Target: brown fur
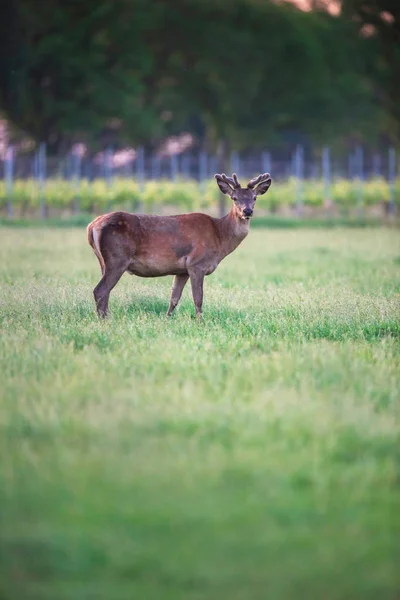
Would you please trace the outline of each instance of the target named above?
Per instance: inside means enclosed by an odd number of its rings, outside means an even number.
[[[201,213],[194,213],[163,217],[150,215],[138,215],[125,212],[114,212],[97,217],[88,227],[88,240],[98,259],[102,270],[102,278],[93,291],[99,316],[107,316],[109,294],[124,272],[143,277],[175,276],[168,313],[170,315],[178,303],[187,280],[190,278],[196,313],[200,317],[202,309],[204,276],[211,274],[222,260],[236,248],[247,235],[249,230],[249,219],[252,213],[257,193],[265,193],[271,182],[270,176],[266,174],[260,177],[259,188],[241,188],[234,173],[232,179],[220,174],[215,176],[220,189],[234,200],[230,213],[221,219],[216,219]]]

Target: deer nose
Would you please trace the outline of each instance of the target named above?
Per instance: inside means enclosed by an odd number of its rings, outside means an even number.
[[[251,217],[253,214],[253,210],[250,208],[245,208],[243,211],[243,215],[246,217]]]

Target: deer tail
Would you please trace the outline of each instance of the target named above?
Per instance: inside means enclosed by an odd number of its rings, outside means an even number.
[[[88,225],[87,229],[88,237],[88,241],[98,259],[101,269],[103,277],[105,273],[105,264],[100,248],[100,244],[101,228],[96,226],[95,222],[93,222]]]

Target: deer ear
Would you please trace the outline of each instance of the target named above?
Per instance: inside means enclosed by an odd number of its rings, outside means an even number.
[[[268,190],[272,182],[272,179],[270,178],[262,182],[256,187],[254,191],[257,196],[265,194]]]
[[[214,176],[221,192],[231,197],[232,197],[233,190],[229,184],[223,180],[222,176],[218,174],[215,174]]]

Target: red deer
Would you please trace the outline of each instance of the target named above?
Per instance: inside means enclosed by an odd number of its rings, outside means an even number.
[[[197,317],[201,317],[203,298],[203,285],[204,277],[214,272],[220,262],[229,254],[234,251],[247,235],[257,196],[266,193],[271,184],[271,177],[267,172],[250,180],[246,187],[242,188],[235,173],[230,178],[224,174],[216,174],[215,178],[222,193],[230,196],[233,202],[230,212],[222,218],[216,218],[200,213],[191,213],[172,216],[138,215],[125,212],[114,212],[100,216],[88,225],[88,240],[101,266],[102,278],[93,291],[98,315],[103,318],[107,315],[109,296],[111,291],[125,272],[142,277],[155,277],[174,275],[171,297],[167,315],[170,316],[179,302],[185,285],[190,277],[194,303]]]

